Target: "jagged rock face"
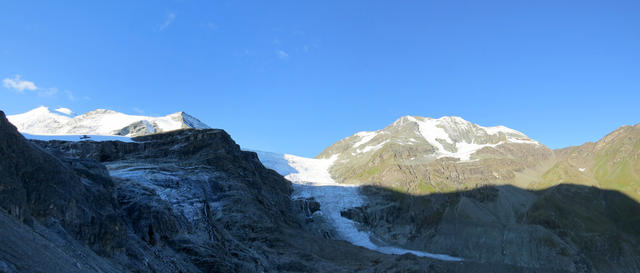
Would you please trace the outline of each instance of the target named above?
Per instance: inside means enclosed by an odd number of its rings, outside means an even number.
[[[262,166],[254,153],[242,151],[224,131],[211,129],[179,131],[136,138],[134,143],[112,142],[38,142],[41,146],[55,154],[62,156],[85,158],[103,161],[117,185],[118,201],[135,234],[152,247],[185,253],[197,267],[207,271],[236,272],[273,271],[273,266],[281,260],[266,244],[275,242],[278,238],[273,238],[279,229],[294,228],[296,224],[289,195],[291,190],[289,183],[276,173]]]
[[[602,188],[617,190],[625,193],[640,202],[640,124],[633,126],[623,126],[594,143],[589,142],[579,146],[565,148],[554,151],[558,158],[557,163],[544,174],[537,186],[544,187],[560,183],[572,183],[595,186]]]
[[[337,142],[322,152],[317,158],[335,158],[331,171],[332,175],[342,183],[350,183],[379,185],[413,193],[425,193],[447,191],[469,188],[479,185],[511,183],[525,186],[531,182],[527,177],[528,172],[536,172],[554,158],[552,150],[517,131],[502,126],[492,127],[484,127],[476,125],[457,117],[445,117],[438,119],[407,116],[399,119],[384,129],[373,132],[361,132]]]
[[[59,222],[61,226],[78,239],[90,245],[92,249],[101,254],[110,254],[123,247],[126,236],[123,220],[118,217],[116,200],[113,196],[114,185],[103,165],[84,160],[61,160],[44,152],[38,147],[26,141],[6,119],[0,110],[0,154],[2,158],[0,162],[0,207],[24,223],[33,224],[34,220]]]

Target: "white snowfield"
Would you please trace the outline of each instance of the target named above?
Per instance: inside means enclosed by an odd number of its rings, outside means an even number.
[[[183,112],[179,112],[162,117],[157,117],[129,115],[110,110],[102,109],[95,110],[82,115],[75,116],[71,116],[72,111],[67,108],[59,108],[52,112],[46,107],[42,106],[22,114],[7,116],[8,120],[17,127],[20,132],[36,135],[114,135],[120,130],[134,123],[141,122],[147,127],[148,131],[154,133],[171,131],[186,128],[191,128],[204,129],[209,127],[195,118]]]
[[[438,158],[448,157],[457,158],[463,161],[469,161],[472,154],[485,147],[495,147],[502,144],[509,143],[540,145],[540,143],[529,138],[521,132],[503,126],[485,127],[474,124],[459,117],[453,116],[447,116],[436,119],[410,116],[405,116],[393,122],[393,125],[402,125],[407,122],[412,122],[417,124],[419,134],[431,145],[436,148],[435,157]],[[478,136],[497,135],[504,134],[505,140],[495,143],[477,143],[474,139],[470,143],[464,140],[460,140],[461,134],[470,134]],[[351,148],[356,148],[365,144],[371,141],[377,136],[385,133],[385,129],[371,132],[365,131],[359,132],[352,136],[360,139]],[[376,145],[368,145],[364,148],[358,148],[354,154],[370,152],[381,148],[384,143]],[[453,145],[454,149],[447,149],[442,143],[447,143]],[[406,144],[414,144],[411,138]]]
[[[341,216],[340,212],[347,209],[363,205],[363,200],[359,193],[359,186],[339,184],[333,180],[328,170],[338,156],[334,156],[330,159],[312,159],[292,155],[255,151],[263,164],[279,173],[294,184],[294,192],[292,198],[303,198],[314,197],[316,201],[320,203],[320,211],[316,212],[321,214],[330,223],[334,226],[336,231],[341,238],[353,244],[386,254],[394,254],[398,255],[409,253],[419,256],[448,261],[462,261],[463,259],[443,254],[436,254],[387,246],[379,246],[373,243],[368,232],[358,230],[356,223],[351,220]]]
[[[89,135],[37,135],[22,133],[23,136],[28,139],[47,141],[55,140],[66,141],[115,141],[130,142],[134,142],[130,137],[118,136]]]

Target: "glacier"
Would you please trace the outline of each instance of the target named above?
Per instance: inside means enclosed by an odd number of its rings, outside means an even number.
[[[328,170],[336,159],[337,155],[327,159],[315,159],[286,154],[281,154],[252,150],[257,153],[260,160],[267,168],[271,168],[292,182],[294,190],[292,199],[312,197],[321,204],[319,213],[334,227],[340,238],[352,244],[363,247],[382,253],[400,255],[408,253],[418,256],[447,261],[462,261],[462,258],[450,256],[445,254],[437,254],[388,246],[379,246],[372,242],[370,233],[358,229],[354,221],[341,216],[341,211],[363,205],[364,201],[359,193],[359,185],[352,185],[340,184],[333,180]]]

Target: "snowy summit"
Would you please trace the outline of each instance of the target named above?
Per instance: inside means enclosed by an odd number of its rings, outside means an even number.
[[[69,109],[63,107],[55,109],[52,113],[46,106],[41,106],[25,113],[8,116],[9,121],[17,127],[20,132],[35,135],[83,135],[122,136],[132,137],[137,136],[170,131],[187,128],[204,129],[211,128],[198,119],[183,112],[178,112],[162,117],[157,117],[130,115],[110,110],[102,109],[95,110],[78,116],[70,116],[74,113]]]

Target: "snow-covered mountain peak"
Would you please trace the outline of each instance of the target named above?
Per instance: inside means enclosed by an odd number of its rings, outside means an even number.
[[[17,127],[19,130],[23,130],[27,132],[34,132],[34,134],[42,133],[43,132],[42,128],[50,128],[50,130],[59,130],[65,124],[71,120],[71,117],[57,113],[51,112],[48,107],[40,106],[25,113],[16,115],[9,116],[7,117],[13,125]]]
[[[111,114],[118,114],[118,112],[112,110],[106,109],[95,109],[97,110],[90,111],[85,114],[86,115],[94,115]]]
[[[67,108],[58,108],[56,113],[52,112],[46,107],[42,106],[22,114],[8,116],[8,118],[21,132],[36,135],[107,135],[136,136],[164,132],[187,128],[204,129],[211,128],[196,118],[181,111],[162,117],[158,117],[130,115],[107,109],[98,109],[73,117],[63,112],[72,112]]]
[[[458,116],[445,116],[435,119],[435,118],[412,116],[405,116],[394,122],[394,126],[410,124],[414,124],[419,132],[426,140],[433,139],[434,141],[437,139],[443,140],[449,143],[467,142],[472,143],[485,143],[495,144],[499,142],[521,142],[525,141],[535,142],[519,131],[502,126],[485,127],[470,122]]]
[[[432,158],[453,157],[464,161],[470,159],[472,154],[486,147],[493,147],[504,144],[511,143],[540,145],[539,143],[520,132],[503,126],[486,127],[475,124],[457,116],[445,116],[438,118],[411,116],[407,115],[398,119],[388,126],[380,130],[359,132],[338,142],[336,147],[328,149],[331,154],[348,154],[352,156],[374,152],[389,144],[416,147],[432,147]],[[323,151],[323,156],[328,154]]]
[[[50,112],[49,108],[45,106],[40,106],[38,107],[33,109],[27,112],[28,113],[46,113]]]

